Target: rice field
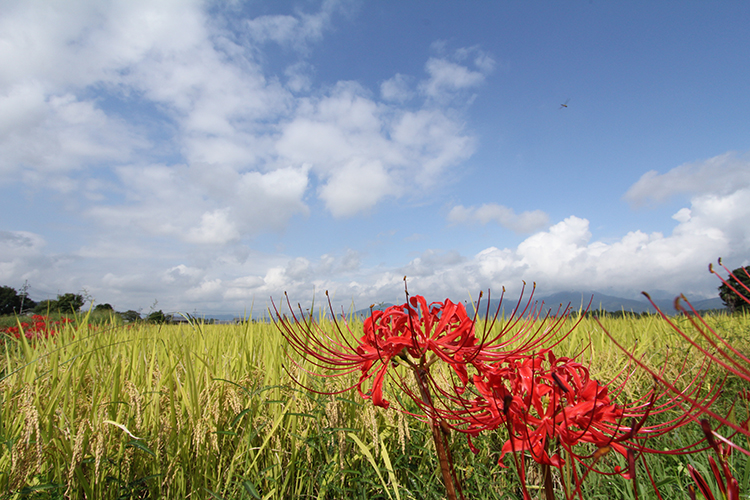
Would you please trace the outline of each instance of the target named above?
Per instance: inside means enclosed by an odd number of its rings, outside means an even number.
[[[304,390],[290,380],[284,340],[272,323],[250,322],[234,325],[206,325],[196,322],[181,325],[105,324],[90,327],[85,317],[65,325],[53,336],[38,339],[4,338],[0,376],[0,498],[177,498],[256,499],[307,498],[418,499],[445,498],[429,426],[400,412],[396,403],[387,410],[375,407],[352,390],[329,396]],[[697,370],[704,358],[688,346],[659,316],[634,318],[603,318],[600,324],[587,316],[556,349],[559,355],[578,355],[598,379],[606,382],[627,371],[629,377],[625,396],[635,398],[654,383],[647,375],[629,366],[628,360],[602,332],[602,325],[621,343],[654,366],[666,365],[676,371],[684,359],[688,370]],[[467,498],[520,498],[519,480],[511,460],[498,466],[503,437],[487,433],[474,440],[478,453],[469,452],[465,437],[455,432],[449,436],[455,464]],[[690,481],[687,464],[708,472],[707,453],[691,455],[651,457],[650,467],[663,498],[686,498]],[[585,483],[584,498],[635,498],[632,484],[618,476],[591,476]],[[707,320],[728,340],[745,352],[750,338],[750,316],[707,316]],[[349,380],[305,377],[304,371],[294,371],[304,384],[329,392],[355,383],[356,374]],[[750,475],[748,458],[736,452],[730,461],[743,492],[747,492]],[[687,427],[655,445],[672,448],[700,437],[700,429]],[[729,379],[719,404],[728,409],[744,383]],[[529,491],[541,491],[540,474],[532,469],[525,475]],[[638,498],[657,498],[646,480],[638,486]]]

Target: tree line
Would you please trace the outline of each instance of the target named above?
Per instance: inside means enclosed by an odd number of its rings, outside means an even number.
[[[79,314],[83,306],[88,300],[87,294],[79,293],[68,293],[58,294],[56,299],[48,299],[37,302],[31,299],[25,289],[19,291],[9,286],[0,286],[0,316],[16,315],[20,316],[32,314],[46,315],[51,313],[66,314]],[[174,318],[161,310],[153,311],[143,317],[140,312],[133,310],[121,312],[116,312],[110,303],[96,304],[93,311],[98,313],[118,315],[126,323],[144,320],[153,323],[170,323]]]

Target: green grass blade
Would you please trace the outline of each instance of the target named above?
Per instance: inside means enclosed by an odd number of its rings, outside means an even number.
[[[354,433],[348,433],[348,435],[358,446],[363,454],[368,460],[374,469],[383,486],[386,493],[391,500],[393,498],[384,479],[376,462],[368,446],[363,443]]]

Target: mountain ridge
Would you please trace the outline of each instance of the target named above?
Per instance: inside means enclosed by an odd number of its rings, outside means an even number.
[[[541,297],[533,297],[537,307],[543,307],[543,315],[548,311],[564,310],[569,304],[573,311],[587,308],[591,311],[598,311],[602,310],[612,313],[620,312],[647,313],[655,313],[656,309],[647,301],[645,297],[641,300],[624,298],[593,291],[563,291]],[[720,298],[716,298],[692,300],[691,304],[697,311],[714,310],[727,311]],[[654,303],[667,315],[677,314],[674,308],[674,299],[654,299]],[[501,314],[510,315],[518,303],[518,298],[505,297],[502,302]],[[197,317],[212,318],[223,321],[237,320],[243,316],[226,313],[197,315]],[[353,311],[354,316],[362,318],[370,315],[370,306]],[[489,306],[490,314],[494,314],[500,304],[499,299],[491,298]],[[263,321],[271,320],[267,313],[252,315],[253,319]],[[383,310],[395,304],[387,303],[379,303],[373,309],[378,310]],[[484,298],[480,305],[480,315],[487,311],[487,302]],[[467,312],[471,317],[474,313],[473,305],[465,301]],[[527,304],[527,300],[522,300],[519,310],[523,310]],[[325,317],[330,317],[330,311],[324,311]]]

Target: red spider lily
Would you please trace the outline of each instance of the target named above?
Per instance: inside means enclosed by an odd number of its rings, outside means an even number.
[[[467,368],[473,365],[479,368],[490,362],[502,360],[511,355],[519,355],[536,350],[558,334],[567,318],[567,311],[547,325],[547,317],[541,318],[542,307],[532,307],[533,291],[524,308],[519,314],[521,298],[503,328],[491,339],[488,334],[492,329],[501,309],[502,297],[494,315],[485,316],[483,334],[478,337],[475,330],[477,316],[469,318],[464,305],[450,301],[428,303],[423,296],[410,297],[405,304],[390,307],[383,311],[373,310],[362,326],[364,334],[358,339],[343,316],[337,321],[329,300],[329,308],[334,317],[334,326],[338,335],[326,331],[299,307],[299,315],[295,314],[288,297],[287,302],[290,316],[283,315],[274,304],[277,326],[291,348],[303,359],[315,367],[327,369],[329,373],[320,375],[325,377],[345,375],[359,371],[360,377],[355,384],[337,392],[344,392],[355,386],[363,397],[372,399],[374,405],[386,408],[391,403],[383,398],[383,386],[390,367],[400,364],[429,372],[429,368],[438,361],[447,362],[458,379],[449,392],[438,386],[428,372],[425,379],[441,396],[463,391],[470,379]],[[404,384],[399,385],[427,413],[432,412],[433,403],[425,401]],[[370,390],[363,390],[364,383],[372,378],[373,382]],[[310,373],[301,363],[290,357],[292,363]],[[397,372],[394,380],[401,380]]]
[[[634,477],[634,466],[609,472],[594,468],[602,455],[614,450],[633,462],[636,453],[666,453],[647,446],[648,439],[668,433],[690,421],[696,410],[687,410],[666,388],[659,391],[657,386],[637,400],[625,405],[616,402],[622,395],[627,376],[617,384],[604,384],[590,377],[588,368],[571,358],[556,357],[551,350],[545,349],[535,354],[509,355],[502,361],[480,366],[473,378],[473,399],[458,395],[451,401],[453,410],[446,405],[440,412],[441,420],[452,423],[454,429],[467,433],[470,447],[475,451],[470,439],[484,431],[505,428],[509,435],[502,448],[500,466],[505,455],[512,452],[519,473],[523,474],[527,454],[548,473],[549,467],[562,468],[565,462],[559,451],[564,450],[569,457],[585,469],[582,475],[573,467],[575,494],[590,471]],[[679,414],[660,424],[646,425],[648,417],[675,411]],[[583,444],[593,444],[597,450],[592,454],[581,454],[576,447]],[[695,452],[695,446],[669,452],[673,454]],[[696,377],[690,389],[694,392],[700,390],[700,378]],[[552,488],[551,482],[544,485],[547,490]]]
[[[738,485],[727,464],[727,458],[733,448],[750,456],[750,452],[730,441],[738,433],[750,438],[750,417],[746,416],[744,421],[737,422],[734,413],[734,404],[750,399],[747,391],[740,391],[727,414],[719,414],[711,407],[722,391],[727,377],[733,375],[746,382],[750,382],[750,360],[727,341],[701,316],[682,294],[675,301],[675,308],[691,325],[698,335],[690,334],[680,327],[653,302],[648,294],[644,294],[663,319],[690,345],[704,355],[704,361],[699,372],[687,387],[692,386],[692,390],[678,388],[676,380],[667,380],[663,371],[652,368],[621,345],[605,330],[610,339],[637,365],[652,375],[656,381],[670,393],[689,420],[700,424],[705,435],[704,439],[676,452],[689,453],[711,449],[715,451],[721,464],[720,469],[713,457],[709,457],[712,473],[725,500],[739,498]],[[743,300],[750,304],[750,289],[719,261],[719,265],[741,286],[734,288],[729,281],[714,271],[713,266],[709,266],[709,271],[714,274]],[[709,368],[715,364],[725,370],[725,376],[706,391],[699,379],[709,379]],[[706,480],[696,469],[689,467],[689,472],[696,485],[706,499],[714,498]],[[706,417],[711,417],[731,430],[731,435],[724,436],[712,428]],[[689,492],[690,498],[696,498],[692,485]]]
[[[426,357],[429,352],[452,365],[461,379],[467,380],[461,351],[476,344],[474,333],[474,322],[468,317],[464,306],[447,300],[443,303],[435,303],[428,305],[423,297],[417,295],[404,305],[390,307],[383,311],[373,311],[363,324],[364,334],[356,344],[350,342],[340,329],[340,322],[335,322],[340,337],[333,337],[310,318],[301,313],[299,319],[293,312],[290,319],[281,315],[276,308],[277,325],[291,347],[304,359],[316,366],[334,371],[333,375],[345,375],[359,370],[361,376],[355,385],[362,396],[372,400],[374,405],[388,408],[390,402],[382,398],[383,385],[386,374],[394,358],[406,359],[406,353],[425,366],[428,362]],[[373,383],[370,391],[363,391],[362,386],[369,378],[373,378]],[[343,324],[349,335],[355,336],[344,319]]]
[[[295,314],[287,297],[290,318],[281,314],[274,304],[277,326],[291,348],[304,360],[314,367],[327,369],[326,377],[359,373],[359,380],[339,393],[355,387],[363,397],[371,399],[374,405],[387,408],[390,404],[383,396],[383,386],[387,375],[391,376],[401,391],[414,401],[423,413],[412,415],[431,423],[435,442],[449,498],[456,498],[452,483],[456,483],[449,450],[441,427],[461,427],[476,421],[470,415],[455,411],[454,405],[469,383],[475,381],[476,376],[469,377],[469,368],[479,372],[492,363],[498,363],[510,356],[522,356],[537,349],[559,334],[567,318],[569,308],[548,323],[548,315],[540,320],[542,307],[532,306],[533,291],[521,313],[520,299],[509,319],[497,334],[489,337],[502,306],[502,297],[493,317],[487,312],[481,337],[476,334],[477,315],[471,320],[462,304],[449,301],[429,303],[421,296],[407,297],[406,303],[379,311],[372,310],[363,327],[364,334],[358,341],[342,314],[342,321],[334,321],[336,332],[332,334],[324,330],[299,308],[299,315]],[[456,377],[448,386],[435,380],[431,372],[432,366],[439,361],[446,363]],[[402,377],[402,372],[390,368],[401,363],[411,370],[417,383],[416,392]],[[290,357],[295,366],[306,371],[306,366]],[[373,378],[370,391],[363,390],[363,384]]]
[[[707,323],[683,295],[679,296],[675,301],[675,309],[687,319],[700,338],[704,339],[708,345],[707,347],[701,343],[692,335],[681,328],[660,309],[651,299],[644,291],[644,294],[664,320],[690,345],[695,348],[705,356],[706,363],[713,363],[724,369],[727,375],[732,375],[750,383],[750,359],[734,347]],[[750,451],[744,449],[731,442],[729,438],[738,433],[750,437],[749,420],[737,423],[727,415],[719,414],[710,407],[716,397],[697,398],[696,393],[687,393],[678,389],[673,381],[668,380],[660,373],[655,371],[640,360],[634,358],[625,347],[616,343],[637,364],[651,374],[663,385],[675,394],[685,406],[695,409],[692,419],[697,422],[701,415],[709,416],[734,431],[732,436],[725,437],[713,430],[713,436],[728,445],[750,456]],[[744,300],[750,304],[750,291],[744,296],[709,266],[710,273],[715,274]],[[723,380],[717,383],[712,391],[716,396],[723,389]],[[738,401],[750,399],[750,395],[743,392],[738,395]],[[722,265],[720,258],[719,263],[733,278],[732,273]]]
[[[472,449],[471,438],[484,431],[505,428],[509,436],[502,449],[500,459],[512,452],[524,485],[524,460],[527,453],[545,469],[545,489],[549,499],[553,493],[548,467],[560,468],[566,463],[560,451],[585,469],[581,475],[574,466],[575,495],[589,472],[620,474],[635,480],[635,461],[645,453],[688,453],[697,451],[696,444],[677,450],[656,450],[647,446],[647,439],[667,433],[694,419],[714,401],[719,391],[703,391],[702,381],[707,364],[677,397],[672,394],[673,386],[658,385],[637,400],[625,405],[616,402],[622,395],[628,376],[624,375],[618,384],[603,384],[590,377],[588,368],[571,358],[557,358],[551,348],[568,334],[561,332],[569,309],[549,321],[549,316],[540,319],[542,308],[531,307],[531,297],[520,315],[520,300],[509,319],[496,335],[489,337],[501,307],[491,316],[487,310],[482,335],[476,333],[477,316],[469,318],[463,305],[448,300],[429,304],[422,296],[407,297],[407,303],[372,312],[363,325],[363,335],[358,340],[345,321],[334,321],[336,333],[330,334],[302,312],[296,316],[287,297],[291,318],[282,315],[274,305],[277,326],[291,348],[312,366],[327,369],[326,377],[359,372],[358,381],[337,393],[356,387],[362,397],[371,399],[374,405],[387,408],[390,403],[382,396],[386,376],[390,376],[401,390],[418,405],[422,414],[411,414],[430,423],[449,498],[456,498],[453,483],[457,484],[448,447],[441,427],[467,433]],[[629,467],[608,472],[596,469],[598,460],[612,449],[627,458]],[[435,380],[431,368],[438,360],[446,363],[454,377],[449,383]],[[410,368],[417,382],[417,392],[412,389],[399,370],[391,369],[400,364]],[[677,411],[678,415],[661,424],[645,425],[650,416]],[[575,447],[582,444],[593,445],[596,449],[593,454],[583,455]],[[662,371],[652,371],[656,380],[663,380]],[[362,387],[370,378],[372,382],[369,392]],[[296,367],[308,370],[292,358]]]
[[[537,462],[559,467],[565,462],[558,454],[548,455],[548,440],[557,438],[562,446],[567,449],[578,443],[593,443],[600,447],[612,444],[624,453],[624,447],[614,443],[609,431],[623,415],[623,409],[616,406],[609,398],[608,387],[589,377],[588,369],[581,364],[568,358],[556,358],[552,351],[545,350],[534,355],[512,356],[502,362],[488,367],[474,378],[474,384],[480,396],[474,402],[467,431],[471,435],[477,435],[479,431],[504,426],[509,430],[509,437],[502,449],[501,460],[507,453],[528,450]]]
[[[72,320],[64,317],[57,321],[52,322],[48,317],[39,315],[31,315],[32,323],[24,322],[20,322],[18,326],[12,327],[7,327],[0,331],[13,336],[17,339],[20,339],[22,334],[27,340],[32,341],[53,336],[65,324],[72,322]]]
[[[727,459],[731,453],[731,447],[717,443],[713,436],[713,432],[707,419],[701,419],[700,421],[702,428],[711,447],[715,452],[721,464],[721,469],[713,457],[709,457],[709,462],[712,473],[722,495],[725,500],[739,500],[739,483],[733,476],[728,465]],[[688,465],[688,470],[691,477],[703,495],[708,500],[716,500],[704,477],[692,465]],[[694,489],[691,485],[689,492],[691,499],[695,499]]]
[[[331,370],[335,376],[360,371],[359,380],[354,384],[362,397],[371,399],[374,405],[388,408],[390,403],[383,398],[383,386],[386,375],[395,359],[402,360],[411,368],[417,382],[419,395],[409,392],[421,408],[431,408],[433,404],[425,375],[438,358],[450,364],[464,384],[468,381],[463,351],[476,345],[477,340],[474,334],[474,321],[469,319],[464,306],[450,301],[428,304],[422,296],[416,296],[399,306],[392,306],[383,311],[372,311],[363,326],[364,334],[356,344],[349,341],[336,321],[337,337],[333,337],[300,311],[299,319],[292,311],[291,319],[281,315],[274,304],[277,319],[276,323],[292,349],[313,365]],[[456,499],[456,491],[463,498],[453,467],[449,449],[433,412],[427,410],[426,417],[431,423],[435,445],[448,498]],[[373,378],[372,391],[364,392],[362,386],[369,378]],[[344,326],[349,336],[355,336],[344,319]],[[287,305],[292,309],[287,296]]]
[[[364,334],[357,349],[358,353],[368,360],[361,366],[360,395],[362,381],[372,376],[371,367],[379,363],[379,369],[375,375],[371,395],[373,404],[387,408],[390,403],[382,399],[382,387],[385,375],[392,359],[398,356],[410,363],[407,354],[423,368],[439,359],[449,364],[464,385],[469,381],[465,365],[467,355],[473,354],[473,348],[478,342],[474,330],[474,321],[469,318],[463,304],[457,304],[447,299],[442,303],[436,302],[428,305],[423,296],[410,297],[409,302],[400,306],[393,306],[383,311],[372,311],[371,316],[364,321]],[[434,355],[428,358],[428,354]]]

